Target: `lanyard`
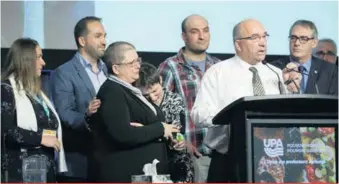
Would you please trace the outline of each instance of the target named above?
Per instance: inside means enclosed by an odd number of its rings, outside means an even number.
[[[41,97],[42,96],[35,96],[34,99],[40,104],[41,104],[48,118],[49,121],[50,119],[50,112],[48,108],[48,107],[45,102]]]

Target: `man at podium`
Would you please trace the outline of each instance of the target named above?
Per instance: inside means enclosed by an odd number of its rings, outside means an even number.
[[[234,101],[242,97],[247,96],[269,95],[286,93],[289,91],[296,92],[300,85],[301,75],[293,71],[296,66],[289,66],[290,70],[284,70],[284,75],[281,70],[269,64],[264,61],[266,55],[268,34],[260,22],[252,19],[248,19],[241,22],[236,25],[233,30],[233,38],[236,54],[234,57],[218,63],[212,66],[205,74],[201,82],[201,85],[191,113],[191,117],[197,126],[209,128],[204,142],[208,147],[212,149],[212,158],[208,174],[207,182],[225,182],[232,181],[231,169],[233,169],[231,164],[225,171],[225,164],[227,167],[228,153],[228,147],[230,131],[229,126],[212,125],[212,118],[222,109]],[[288,86],[284,86],[284,81],[291,81]]]

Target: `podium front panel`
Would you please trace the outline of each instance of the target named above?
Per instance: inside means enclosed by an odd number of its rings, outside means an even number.
[[[247,182],[289,183],[310,182],[338,182],[338,140],[338,119],[331,120],[327,119],[248,119],[246,124],[247,166]]]

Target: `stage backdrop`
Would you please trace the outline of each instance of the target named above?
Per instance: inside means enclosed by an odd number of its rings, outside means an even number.
[[[268,42],[268,60],[272,60],[270,56],[288,55],[288,34],[290,26],[298,19],[305,19],[313,21],[318,28],[320,38],[327,37],[338,40],[338,1],[278,1],[274,0],[268,1],[139,1],[32,1],[27,0],[23,1],[1,1],[1,48],[4,48],[1,59],[14,40],[20,37],[30,37],[37,40],[44,49],[44,56],[46,60],[48,69],[53,69],[68,60],[73,55],[76,48],[73,33],[74,27],[77,21],[86,16],[97,16],[102,18],[107,34],[107,44],[120,40],[127,41],[135,45],[140,54],[145,60],[155,64],[162,62],[165,58],[174,54],[184,45],[181,36],[181,21],[190,14],[199,14],[207,18],[209,22],[211,35],[211,43],[208,51],[223,59],[230,57],[234,54],[232,38],[232,29],[237,22],[247,18],[255,18],[262,22],[270,35]]]

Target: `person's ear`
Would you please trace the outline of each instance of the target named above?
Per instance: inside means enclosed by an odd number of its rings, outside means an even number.
[[[235,40],[234,43],[234,44],[236,51],[241,51],[241,46],[240,48],[239,40]]]
[[[120,72],[117,65],[112,65],[112,70],[115,75],[118,75]]]
[[[318,44],[318,39],[313,39],[312,46],[312,48],[316,48]]]
[[[187,36],[185,32],[182,32],[181,36],[183,41],[185,42],[183,43],[187,43],[188,41],[187,40]]]
[[[81,37],[78,37],[78,42],[81,47],[84,47],[86,43],[86,41],[84,37],[83,36],[79,36]]]

